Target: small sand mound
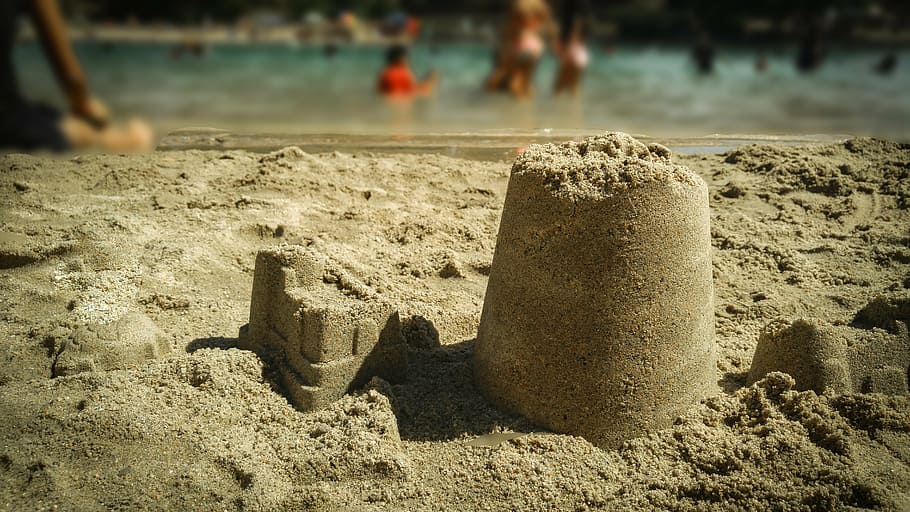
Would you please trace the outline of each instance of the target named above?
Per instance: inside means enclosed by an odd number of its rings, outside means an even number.
[[[877,327],[893,333],[907,335],[910,322],[910,293],[905,293],[898,295],[880,296],[874,299],[861,310],[857,314],[854,320],[854,325],[869,328]]]
[[[832,325],[824,321],[799,319],[791,323],[780,322],[772,323],[760,336],[749,374],[749,381],[754,382],[764,377],[767,373],[775,371],[788,373],[795,378],[797,389],[823,392],[873,392],[908,395],[908,369],[910,365],[910,339],[906,334],[906,326],[902,333],[892,334],[879,329],[868,330],[839,325]]]
[[[110,324],[88,324],[80,326],[74,330],[59,327],[44,339],[49,351],[53,351],[54,359],[51,369],[53,377],[72,375],[83,372],[122,369],[164,356],[171,350],[170,339],[162,333],[155,323],[144,314],[136,312],[129,312]]]

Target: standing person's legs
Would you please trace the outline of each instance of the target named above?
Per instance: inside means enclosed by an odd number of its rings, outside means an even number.
[[[509,87],[510,93],[517,98],[525,98],[530,97],[533,91],[533,77],[537,62],[536,60],[527,56],[523,56],[515,67],[510,78]]]
[[[582,76],[583,69],[573,63],[564,61],[560,65],[557,75],[554,87],[554,93],[558,94],[562,92],[567,92],[572,95],[577,94]]]

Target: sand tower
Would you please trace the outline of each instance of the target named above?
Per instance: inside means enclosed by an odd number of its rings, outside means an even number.
[[[646,145],[623,133],[610,133],[577,142],[532,146],[518,158],[512,169],[475,349],[475,381],[481,392],[496,404],[555,431],[583,436],[600,447],[616,447],[623,441],[672,424],[674,418],[716,390],[716,348],[714,339],[713,292],[708,198],[706,184],[687,168],[671,163],[669,150],[657,144]]]

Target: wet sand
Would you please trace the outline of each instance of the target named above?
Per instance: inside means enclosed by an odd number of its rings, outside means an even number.
[[[349,153],[369,151],[380,154],[421,154],[430,153],[471,160],[498,161],[514,159],[520,150],[532,144],[560,143],[569,140],[581,140],[587,136],[597,135],[589,130],[544,129],[540,130],[491,130],[466,133],[390,133],[381,130],[336,134],[314,133],[283,133],[279,131],[239,132],[215,128],[191,127],[170,131],[159,143],[157,149],[162,151],[197,150],[248,150],[256,152],[270,152],[293,146],[298,147],[309,153],[323,153],[337,151]],[[689,154],[699,153],[710,154],[726,152],[749,144],[772,144],[776,146],[815,145],[842,142],[851,137],[844,135],[782,135],[760,134],[722,134],[693,137],[659,138],[634,133],[635,138],[646,143],[659,143],[678,153]]]
[[[87,155],[64,160],[22,155],[0,156],[0,510],[410,510],[767,509],[910,509],[910,399],[906,396],[832,389],[819,396],[783,374],[773,374],[748,387],[750,362],[762,331],[770,324],[831,325],[849,343],[909,343],[901,306],[910,298],[910,146],[860,138],[841,143],[804,146],[751,146],[718,154],[672,155],[707,181],[711,213],[719,394],[694,407],[671,427],[605,451],[578,437],[550,433],[490,406],[472,385],[472,354],[510,169],[509,161],[479,161],[424,154],[310,153],[291,148],[266,155],[246,152],[182,150],[135,156]],[[260,249],[286,243],[301,244],[331,257],[349,273],[397,304],[408,349],[408,380],[393,384],[378,380],[322,411],[298,413],[282,394],[275,372],[251,352],[236,349],[238,328],[248,322],[255,256]],[[898,305],[887,330],[857,314],[876,300]]]

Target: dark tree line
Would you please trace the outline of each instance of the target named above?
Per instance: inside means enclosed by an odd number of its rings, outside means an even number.
[[[449,13],[495,13],[500,9],[499,2],[471,0],[461,0],[457,3],[426,0],[367,0],[347,1],[325,0],[131,0],[74,0],[66,3],[70,11],[77,11],[94,19],[109,19],[120,20],[130,18],[137,18],[143,21],[195,22],[205,18],[223,21],[233,21],[239,17],[253,12],[265,10],[277,12],[294,21],[312,10],[329,15],[348,10],[370,17],[382,16],[397,10],[426,14]]]
[[[637,0],[590,0],[589,4],[592,18],[609,21],[618,26],[623,37],[674,38],[693,31],[705,31],[722,38],[739,34],[747,20],[759,17],[781,24],[787,22],[800,26],[811,24],[835,12],[840,26],[866,22],[871,7],[877,7],[887,25],[907,30],[910,8],[910,2],[903,0],[770,0],[750,2],[739,2],[727,0],[664,0],[660,2]],[[94,20],[116,20],[138,19],[145,22],[197,23],[203,20],[233,22],[242,16],[264,10],[279,13],[289,20],[296,21],[309,12],[316,11],[329,16],[349,9],[362,16],[375,18],[400,10],[428,17],[459,16],[498,20],[509,4],[509,0],[460,0],[456,2],[433,0],[116,0],[69,0],[61,3],[69,10]],[[551,0],[557,11],[563,0]]]

